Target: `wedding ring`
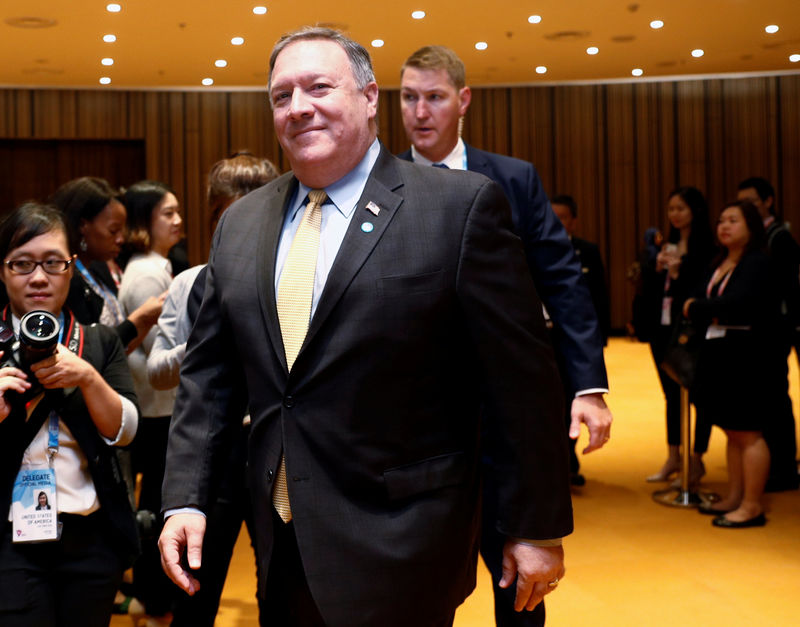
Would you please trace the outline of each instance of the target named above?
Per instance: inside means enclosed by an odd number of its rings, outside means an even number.
[[[552,589],[554,589],[558,586],[559,582],[559,578],[557,577],[552,581],[547,583],[547,586]]]

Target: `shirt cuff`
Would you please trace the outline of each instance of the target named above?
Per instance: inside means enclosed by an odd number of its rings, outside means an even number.
[[[164,515],[164,521],[168,518],[173,515],[180,514],[201,514],[204,518],[206,517],[205,513],[198,509],[194,507],[184,507],[180,508],[174,508],[165,510]]]
[[[582,390],[575,392],[575,397],[577,397],[594,394],[608,394],[609,390],[606,388],[590,388],[588,389]]]
[[[539,540],[527,539],[514,537],[511,539],[515,542],[526,545],[538,547],[558,547],[562,545],[563,538],[558,538]]]
[[[136,433],[138,425],[138,411],[134,403],[129,399],[121,395],[118,395],[121,401],[122,406],[120,427],[114,439],[112,440],[103,436],[103,440],[110,446],[126,446],[132,442]]]

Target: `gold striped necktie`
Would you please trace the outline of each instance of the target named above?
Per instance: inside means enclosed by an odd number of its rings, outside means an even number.
[[[321,217],[321,208],[327,198],[325,190],[311,190],[308,195],[309,200],[284,264],[277,294],[277,309],[285,353],[287,366],[290,372],[304,341],[310,320],[314,281],[319,246]],[[273,504],[282,520],[287,524],[292,518],[286,477],[285,458],[282,456],[273,492]]]

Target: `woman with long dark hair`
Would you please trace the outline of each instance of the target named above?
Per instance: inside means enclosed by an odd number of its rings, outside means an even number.
[[[680,317],[684,301],[692,294],[713,255],[714,247],[706,200],[698,189],[684,185],[672,191],[668,196],[667,213],[670,226],[667,238],[647,275],[647,302],[651,303],[649,317],[651,321],[650,346],[665,398],[668,453],[667,460],[658,472],[647,477],[648,482],[667,481],[680,470],[680,386],[669,377],[660,365],[672,334],[673,327]],[[705,473],[702,457],[707,450],[711,426],[698,414],[690,472],[690,481],[695,484]]]

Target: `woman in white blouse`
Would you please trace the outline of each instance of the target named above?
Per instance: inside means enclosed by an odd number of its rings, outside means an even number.
[[[130,186],[121,198],[127,211],[129,236],[127,245],[134,253],[126,265],[119,292],[119,299],[126,313],[134,311],[150,298],[164,294],[172,282],[171,266],[167,256],[170,249],[180,240],[182,221],[178,201],[171,189],[163,183],[152,181],[141,181]],[[175,390],[156,390],[149,384],[146,363],[158,329],[153,327],[138,348],[131,352],[128,358],[142,415],[140,429],[132,450],[134,472],[142,475],[138,509],[152,512],[158,516],[161,508],[161,484],[163,479],[169,424],[175,396]],[[134,569],[135,596],[144,604],[147,614],[154,617],[165,616],[170,612],[174,591],[161,569],[156,539],[143,539],[142,556]]]
[[[108,625],[114,597],[124,571],[139,549],[136,527],[114,447],[128,445],[137,431],[138,413],[124,350],[116,331],[101,325],[82,326],[64,305],[74,270],[74,256],[69,253],[66,228],[58,209],[30,202],[10,214],[0,227],[0,275],[9,296],[9,304],[2,311],[1,337],[13,341],[22,321],[34,321],[34,336],[51,335],[55,351],[27,366],[21,349],[0,355],[0,508],[4,508],[0,521],[0,625],[7,627],[28,626]],[[24,316],[34,311],[49,312],[43,315]]]

